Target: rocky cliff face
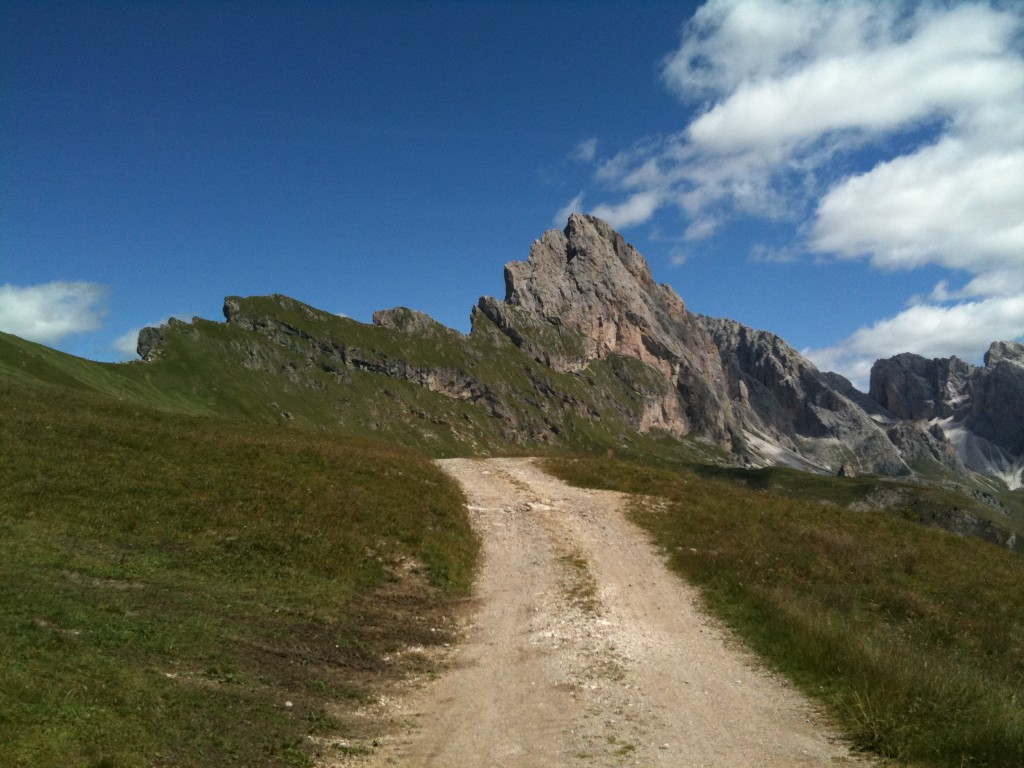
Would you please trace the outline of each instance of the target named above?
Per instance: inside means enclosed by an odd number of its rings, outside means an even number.
[[[988,440],[1011,454],[1018,456],[1024,455],[1024,344],[1013,342],[997,342],[992,344],[984,359],[984,367],[973,371],[970,393],[970,406],[965,419],[965,427],[981,438]]]
[[[923,446],[935,454],[938,441],[944,464],[956,471],[965,467],[982,474],[999,477],[1012,488],[1020,487],[1024,470],[1024,345],[1014,342],[994,342],[986,354],[983,368],[974,366],[955,358],[928,359],[912,354],[903,354],[876,362],[872,369],[870,395],[893,421],[898,421],[900,439],[894,439],[909,455],[919,456]]]
[[[1011,342],[994,343],[981,370],[957,358],[931,361],[909,353],[878,363],[872,373],[870,393],[860,393],[839,375],[822,373],[779,337],[732,321],[693,315],[670,286],[656,284],[644,258],[604,221],[575,213],[562,231],[551,230],[533,244],[527,260],[505,265],[506,300],[482,299],[476,309],[533,359],[561,372],[582,372],[594,361],[616,355],[639,361],[666,385],[647,389],[640,429],[660,428],[677,435],[695,434],[727,447],[744,460],[757,464],[779,463],[820,472],[836,472],[842,466],[861,472],[904,474],[916,467],[962,475],[969,467],[1019,486],[1024,445],[1024,345]]]
[[[943,418],[953,415],[957,405],[966,395],[974,367],[956,357],[929,360],[915,354],[905,353],[885,360],[878,360],[872,368],[869,389],[869,396],[896,418],[908,420]]]
[[[799,467],[831,472],[845,466],[849,470],[895,474],[906,472],[906,465],[897,449],[865,411],[854,402],[833,379],[820,373],[813,365],[779,337],[768,332],[754,330],[730,320],[702,317],[701,321],[713,339],[726,374],[734,415],[752,441],[751,450],[756,453],[759,445],[764,458]]]
[[[484,297],[478,308],[527,353],[559,371],[580,371],[592,361],[615,355],[634,358],[660,374],[668,384],[660,401],[652,404],[643,428],[658,427],[682,436],[693,432],[728,447],[735,438],[735,425],[725,393],[725,377],[714,343],[698,319],[688,313],[681,298],[668,286],[655,284],[645,259],[604,221],[574,213],[564,231],[551,230],[533,244],[526,262],[512,262],[505,267],[506,296],[503,303]]]
[[[537,360],[560,371],[581,371],[592,361],[615,355],[636,359],[665,381],[661,396],[650,401],[641,428],[659,427],[675,434],[695,434],[727,447],[748,462],[759,464],[781,463],[822,472],[835,472],[844,464],[866,472],[896,473],[908,471],[897,449],[866,413],[809,362],[774,334],[752,330],[732,321],[709,318],[690,313],[672,287],[656,284],[644,258],[604,221],[575,213],[563,231],[551,230],[533,244],[527,261],[509,263],[505,270],[506,296],[504,302],[484,297],[477,307],[521,348]]]

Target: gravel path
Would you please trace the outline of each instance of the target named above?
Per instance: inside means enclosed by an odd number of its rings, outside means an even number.
[[[641,530],[624,518],[620,494],[574,489],[540,471],[530,459],[444,460],[440,465],[462,484],[485,549],[477,586],[478,607],[444,675],[387,704],[405,726],[400,736],[381,737],[371,756],[359,759],[358,765],[422,768],[540,768],[560,766],[722,766],[830,766],[857,762],[799,694],[765,671],[698,610],[695,591],[669,572]]]

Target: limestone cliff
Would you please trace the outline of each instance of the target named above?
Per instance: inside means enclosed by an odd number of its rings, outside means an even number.
[[[655,283],[645,259],[604,221],[574,213],[563,231],[550,230],[532,245],[527,261],[509,263],[505,268],[506,295],[503,304],[489,298],[482,299],[478,307],[521,348],[536,359],[560,371],[580,371],[591,361],[617,355],[634,358],[658,373],[668,384],[660,401],[652,404],[644,428],[659,427],[680,435],[694,432],[724,446],[731,446],[736,438],[735,425],[725,393],[725,377],[713,340],[671,287]]]
[[[1024,345],[1016,342],[994,342],[986,354],[983,367],[971,365],[955,357],[930,359],[907,353],[876,362],[871,371],[870,397],[895,421],[900,421],[899,438],[893,441],[902,447],[913,445],[906,452],[920,457],[923,447],[932,452],[941,451],[942,463],[957,472],[966,468],[981,474],[1000,478],[1011,488],[1021,487],[1024,473]]]
[[[574,213],[563,231],[551,230],[533,244],[527,260],[505,265],[505,302],[484,298],[478,307],[521,348],[545,364],[564,371],[580,371],[591,361],[614,354],[637,359],[667,382],[661,398],[647,409],[654,414],[641,427],[659,426],[676,434],[695,434],[730,448],[741,458],[757,464],[782,463],[823,472],[835,472],[843,463],[868,472],[897,473],[907,470],[898,451],[866,413],[822,376],[813,365],[774,334],[752,330],[730,320],[718,320],[693,314],[670,286],[656,284],[646,260],[604,221]]]
[[[753,452],[760,448],[764,459],[804,468],[835,471],[844,466],[859,472],[898,474],[906,471],[905,463],[896,448],[870,416],[810,362],[777,335],[749,328],[735,321],[703,317],[701,321],[711,334],[726,372],[734,416],[751,438]]]
[[[965,397],[974,367],[956,357],[929,360],[915,354],[904,353],[888,359],[877,361],[872,368],[869,389],[869,396],[897,419],[911,420],[952,417],[958,403]]]

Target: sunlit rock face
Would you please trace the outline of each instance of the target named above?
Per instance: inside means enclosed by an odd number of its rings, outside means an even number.
[[[659,373],[669,384],[659,402],[652,403],[646,426],[657,426],[679,434],[695,432],[722,445],[731,446],[738,434],[728,399],[725,375],[714,343],[698,318],[687,311],[682,300],[670,286],[656,284],[645,259],[604,221],[593,217],[573,213],[564,230],[547,231],[532,247],[526,261],[508,263],[505,268],[506,297],[503,306],[523,317],[578,334],[580,342],[577,354],[567,358],[550,357],[543,348],[534,348],[531,334],[523,334],[522,347],[535,356],[562,370],[580,370],[588,361],[615,355],[635,358]]]
[[[839,377],[824,374],[776,334],[752,329],[732,320],[701,317],[717,348],[727,377],[734,415],[747,434],[769,442],[801,458],[782,462],[803,468],[806,461],[824,471],[835,471],[844,466],[850,471],[899,474],[908,470],[899,451],[869,414],[847,395],[853,387]]]
[[[670,385],[659,402],[653,403],[651,424],[682,434],[693,432],[731,448],[758,464],[782,459],[801,467],[831,471],[846,463],[865,471],[897,472],[906,470],[897,450],[864,411],[831,385],[809,362],[776,335],[753,330],[729,320],[718,320],[690,313],[672,287],[655,283],[646,260],[603,220],[574,213],[564,230],[551,230],[532,245],[528,260],[505,265],[506,298],[503,305],[489,298],[480,307],[509,329],[510,336],[538,359],[562,370],[581,370],[590,360],[618,354],[638,359],[665,378]],[[522,328],[540,324],[579,334],[579,343],[570,355],[554,355]]]
[[[897,420],[925,422],[934,434],[937,426],[956,449],[956,459],[962,466],[982,474],[1000,478],[1011,488],[1021,487],[1024,470],[1024,343],[1000,341],[991,344],[982,367],[971,365],[955,357],[930,359],[907,353],[876,362],[872,369],[870,397]]]

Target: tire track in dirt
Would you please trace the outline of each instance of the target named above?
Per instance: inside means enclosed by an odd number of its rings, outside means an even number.
[[[624,497],[614,493],[572,488],[542,472],[530,459],[452,459],[439,464],[462,484],[475,527],[483,540],[483,558],[476,589],[477,608],[443,675],[386,704],[402,726],[399,735],[381,736],[370,754],[341,764],[425,768],[553,768],[557,766],[767,767],[860,765],[802,696],[760,666],[699,610],[695,591],[666,569],[662,559],[640,530],[623,516]]]

